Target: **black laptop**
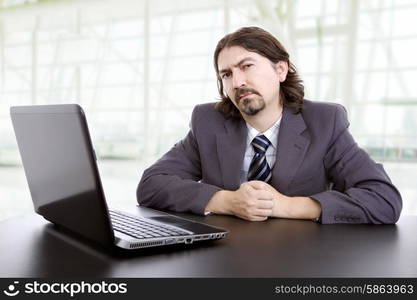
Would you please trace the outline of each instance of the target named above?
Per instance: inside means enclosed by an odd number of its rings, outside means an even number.
[[[10,109],[11,116],[18,145],[35,210],[39,214],[51,222],[107,247],[115,245],[125,249],[134,249],[175,244],[189,244],[196,241],[213,240],[225,237],[227,231],[204,224],[181,218],[151,209],[141,207],[135,211],[127,212],[108,209],[103,191],[85,115],[81,107],[75,104],[57,105],[17,106]]]

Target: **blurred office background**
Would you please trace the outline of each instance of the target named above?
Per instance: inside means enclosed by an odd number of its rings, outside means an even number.
[[[269,30],[285,45],[305,82],[306,98],[314,100],[339,102],[347,107],[351,124],[351,131],[358,143],[378,162],[382,162],[404,199],[403,214],[417,214],[417,83],[417,27],[413,25],[417,17],[417,0],[181,0],[25,0],[0,0],[0,220],[32,212],[32,205],[9,116],[9,107],[13,105],[71,103],[80,103],[86,112],[99,161],[105,191],[112,206],[121,207],[136,204],[135,190],[143,170],[187,133],[190,114],[195,104],[217,100],[217,92],[212,56],[217,41],[225,34],[242,26],[257,25]]]

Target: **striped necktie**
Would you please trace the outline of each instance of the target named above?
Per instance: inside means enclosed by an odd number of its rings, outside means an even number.
[[[271,144],[267,137],[263,135],[259,135],[254,138],[251,143],[254,149],[255,153],[250,165],[248,175],[248,181],[254,180],[258,180],[266,182],[269,182],[272,176],[270,168],[267,162],[265,153],[270,144]]]

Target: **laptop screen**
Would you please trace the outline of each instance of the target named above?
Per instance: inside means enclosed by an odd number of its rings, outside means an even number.
[[[88,130],[86,119],[80,106],[73,104],[59,105],[22,106],[11,108],[11,116],[23,165],[36,212],[52,222],[61,225],[86,237],[106,245],[113,244],[114,238],[109,219],[107,209]]]

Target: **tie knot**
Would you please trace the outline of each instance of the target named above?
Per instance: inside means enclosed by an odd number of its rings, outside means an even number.
[[[254,138],[251,143],[253,147],[255,152],[260,154],[264,154],[271,143],[268,138],[263,135],[259,135]]]

